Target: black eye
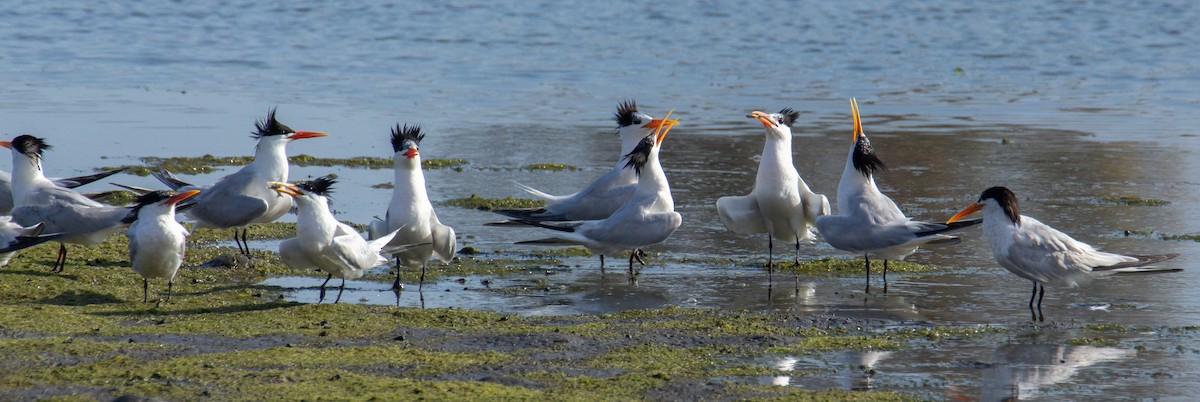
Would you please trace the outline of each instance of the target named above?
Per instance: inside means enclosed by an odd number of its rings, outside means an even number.
[[[635,118],[633,122],[633,124],[642,124],[642,120],[639,118]]]

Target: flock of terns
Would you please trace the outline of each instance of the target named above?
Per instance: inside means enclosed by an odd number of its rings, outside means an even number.
[[[0,144],[12,150],[13,163],[10,181],[0,174],[0,208],[6,207],[5,190],[11,190],[11,209],[0,221],[0,266],[21,249],[49,241],[61,243],[53,271],[61,272],[66,262],[66,244],[97,244],[127,225],[131,267],[142,276],[144,301],[148,301],[148,278],[167,279],[169,301],[174,277],[182,262],[188,230],[177,221],[175,212],[185,213],[199,228],[232,228],[240,252],[250,255],[246,239],[249,224],[271,222],[295,207],[298,233],[278,246],[280,257],[288,266],[301,269],[317,268],[327,273],[319,299],[333,276],[343,279],[336,303],[347,279],[360,278],[366,270],[395,260],[397,277],[392,287],[400,290],[400,269],[420,269],[423,284],[426,263],[434,257],[449,263],[456,253],[455,230],[439,221],[427,194],[419,150],[424,134],[419,126],[397,125],[391,130],[395,188],[384,217],[370,222],[366,236],[332,216],[327,197],[335,182],[331,175],[289,184],[286,145],[293,140],[324,137],[326,132],[294,130],[276,120],[274,109],[255,126],[256,149],[253,161],[209,186],[198,186],[183,181],[163,169],[153,175],[172,190],[154,190],[123,185],[139,195],[132,206],[110,206],[92,199],[72,188],[117,173],[113,171],[55,181],[43,175],[42,154],[51,148],[44,139],[24,134]],[[798,263],[800,242],[824,241],[836,249],[864,255],[869,293],[871,258],[883,259],[884,293],[889,260],[902,260],[923,245],[956,244],[962,239],[946,233],[982,223],[983,233],[999,265],[1034,284],[1029,306],[1035,320],[1045,320],[1040,308],[1046,285],[1074,287],[1096,277],[1113,274],[1174,272],[1181,269],[1153,266],[1179,254],[1136,256],[1102,252],[1019,212],[1016,195],[1004,187],[990,187],[972,204],[944,222],[917,221],[905,216],[895,202],[878,190],[873,175],[885,168],[863,129],[857,102],[852,99],[853,132],[833,211],[826,196],[812,192],[794,167],[791,127],[800,114],[788,108],[776,113],[753,111],[748,116],[764,125],[766,139],[753,189],[748,195],[719,197],[716,204],[721,222],[735,234],[768,234],[768,271],[773,277],[775,240],[794,246]],[[681,224],[659,156],[665,138],[678,121],[668,112],[661,120],[639,112],[634,101],[620,102],[615,113],[622,150],[614,167],[573,194],[556,196],[519,184],[522,189],[545,201],[545,207],[496,211],[509,219],[487,225],[532,227],[544,231],[546,237],[517,244],[582,245],[600,256],[602,270],[605,256],[629,252],[629,270],[644,255],[640,249],[665,242]],[[982,219],[961,219],[982,210]]]

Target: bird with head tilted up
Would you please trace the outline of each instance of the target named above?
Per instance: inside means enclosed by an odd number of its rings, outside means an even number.
[[[139,196],[136,200],[132,212],[128,218],[131,222],[127,232],[130,261],[133,270],[143,277],[143,302],[148,302],[148,279],[153,278],[166,279],[168,284],[166,301],[170,301],[174,278],[184,258],[186,248],[185,244],[189,231],[176,221],[176,204],[198,194],[201,190],[188,190],[178,193],[167,191],[153,191]]]
[[[998,264],[1017,276],[1034,282],[1029,304],[1034,320],[1045,321],[1041,311],[1041,302],[1045,292],[1044,285],[1075,287],[1097,277],[1118,274],[1131,274],[1177,272],[1183,269],[1156,267],[1152,265],[1177,257],[1176,253],[1143,256],[1118,254],[1102,252],[1059,231],[1033,218],[1019,214],[1016,194],[1004,187],[993,187],[984,191],[976,202],[965,208],[949,219],[947,223],[953,223],[966,216],[978,211],[983,210],[983,234]],[[1037,301],[1035,309],[1034,299],[1036,295]]]
[[[10,141],[0,141],[0,145],[11,149],[13,158],[12,191],[13,200],[12,221],[24,227],[43,224],[46,233],[62,234],[56,240],[61,244],[52,272],[62,272],[65,266],[67,253],[65,243],[89,245],[98,244],[120,229],[129,213],[130,208],[109,206],[93,200],[73,190],[57,185],[43,175],[42,161],[44,152],[52,148],[44,139],[28,135],[21,135]]]
[[[193,201],[195,205],[186,212],[187,216],[196,221],[198,228],[234,228],[234,239],[241,253],[249,257],[250,249],[247,243],[248,230],[245,226],[256,223],[270,223],[291,209],[292,201],[288,197],[282,196],[267,188],[267,183],[287,181],[289,167],[285,146],[293,140],[328,136],[325,132],[294,130],[276,119],[276,109],[272,108],[265,119],[257,122],[252,136],[257,142],[253,161],[231,174],[206,187],[199,187],[182,181],[166,170],[155,171],[154,176],[173,190],[182,191],[193,189],[203,190]]]
[[[433,255],[447,264],[453,259],[456,252],[456,242],[455,231],[450,227],[441,223],[436,214],[429,199],[421,163],[419,147],[425,136],[420,127],[397,124],[391,131],[391,143],[394,153],[393,158],[394,172],[393,193],[384,218],[373,220],[368,227],[369,238],[377,239],[397,230],[391,243],[398,245],[423,244],[393,254],[396,259],[396,278],[393,284],[393,290],[401,290],[400,275],[401,268],[420,269],[419,286],[423,286],[426,266]]]
[[[818,230],[825,241],[836,249],[862,254],[865,260],[867,285],[866,292],[870,291],[870,257],[882,258],[884,262],[884,293],[888,290],[887,281],[888,260],[902,260],[916,251],[920,246],[928,244],[956,244],[962,239],[943,233],[980,223],[976,220],[943,224],[913,220],[905,215],[891,199],[879,191],[874,180],[874,174],[884,168],[884,164],[877,156],[863,128],[856,100],[852,100],[853,135],[852,142],[837,192],[837,213],[818,217],[816,223]]]
[[[640,257],[636,250],[665,242],[681,224],[681,215],[674,211],[674,205],[668,181],[661,164],[659,154],[663,141],[673,125],[664,124],[652,134],[642,139],[634,149],[625,156],[625,168],[633,170],[638,177],[638,186],[635,192],[623,206],[606,218],[597,220],[553,222],[519,221],[527,225],[540,227],[552,230],[552,237],[536,240],[517,242],[517,244],[560,245],[581,245],[598,254],[615,254],[627,250],[631,251],[628,270],[633,274],[633,260]],[[669,112],[664,119],[671,117]]]
[[[773,273],[773,238],[794,244],[797,264],[799,260],[800,242],[816,240],[813,231],[817,217],[831,213],[826,196],[812,192],[793,165],[791,138],[791,126],[799,116],[799,112],[786,108],[775,114],[754,111],[746,117],[758,119],[765,127],[766,139],[753,188],[749,195],[720,197],[717,201],[717,208],[721,221],[727,229],[739,234],[768,233],[768,271]]]
[[[286,240],[280,244],[279,253],[282,260],[289,266],[296,269],[317,268],[327,273],[327,277],[320,287],[319,302],[325,298],[325,286],[332,277],[338,276],[342,281],[335,303],[339,301],[345,286],[345,280],[361,277],[365,270],[388,263],[388,258],[384,255],[401,252],[412,247],[407,245],[389,245],[398,232],[394,231],[370,241],[365,240],[355,229],[336,220],[329,208],[329,198],[335,180],[330,176],[323,176],[316,179],[293,184],[278,182],[268,183],[273,191],[292,197],[297,205],[297,236]]]

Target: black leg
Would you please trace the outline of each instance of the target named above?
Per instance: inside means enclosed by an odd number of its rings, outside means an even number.
[[[633,264],[634,259],[636,255],[636,250],[634,250],[633,252],[632,250],[628,261],[628,271],[630,275],[632,275],[634,271]]]
[[[645,266],[646,264],[643,260],[642,257],[646,256],[645,255],[644,251],[640,249],[635,249],[633,252],[633,257],[638,261],[641,266]]]
[[[172,294],[173,284],[173,279],[169,281],[168,282],[168,290],[167,299],[165,299],[169,302],[171,298]]]
[[[424,280],[425,280],[427,261],[423,261],[421,265],[421,271],[419,279],[419,287],[423,287]]]
[[[800,260],[799,262],[800,242],[800,236],[797,236],[795,242],[794,246],[795,248],[795,256],[794,263],[799,266]]]
[[[321,303],[325,297],[326,293],[326,286],[332,276],[332,274],[328,274],[326,280],[320,285],[319,292],[319,298],[318,303]]]
[[[866,293],[869,293],[870,289],[870,262],[868,254],[864,254],[865,267],[866,271]]]
[[[600,261],[600,267],[602,276],[605,272],[605,256],[602,254],[599,255]]]
[[[146,303],[148,302],[148,280],[145,278],[143,278],[143,294],[144,292],[143,302]]]
[[[768,261],[767,265],[769,277],[769,284],[773,282],[773,239],[770,232],[768,232],[768,247],[769,251],[768,256]]]
[[[248,244],[248,227],[243,229],[241,239],[242,243],[245,247],[244,255],[248,258],[252,258],[251,250]]]
[[[396,278],[392,286],[393,291],[398,291],[404,289],[400,282],[400,277],[401,271],[400,273],[401,266],[399,257],[395,257],[396,269]]]
[[[884,261],[883,280],[884,284],[884,288],[883,292],[886,294],[888,291],[888,283],[887,279],[888,265],[888,261],[886,258]]]
[[[238,252],[243,254],[243,255],[247,254],[243,247],[238,236],[239,229],[235,227],[233,230],[233,239],[238,249]]]
[[[1039,315],[1039,321],[1044,322],[1044,315],[1041,308],[1042,301],[1045,292],[1044,285],[1039,285],[1040,289],[1037,306],[1037,311]]]
[[[1033,321],[1037,321],[1037,314],[1034,308],[1034,299],[1036,298],[1038,289],[1038,283],[1034,280],[1033,287],[1031,297],[1029,303],[1029,308],[1031,312]]]
[[[66,252],[65,244],[60,243],[60,248],[54,265],[51,272],[60,273],[64,271],[67,251]]]
[[[345,278],[343,277],[341,282],[341,286],[340,287],[339,292],[335,300],[334,304],[336,304],[339,302],[345,287]]]

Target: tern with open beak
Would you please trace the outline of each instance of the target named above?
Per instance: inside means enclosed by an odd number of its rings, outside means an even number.
[[[1044,321],[1044,316],[1041,312],[1041,304],[1045,291],[1045,285],[1075,287],[1097,277],[1118,274],[1130,274],[1176,272],[1182,269],[1158,267],[1152,265],[1177,257],[1176,253],[1143,256],[1114,254],[1100,251],[1061,232],[1033,218],[1019,214],[1016,194],[1004,187],[993,187],[984,191],[976,202],[963,209],[948,220],[948,224],[954,223],[966,216],[978,211],[983,210],[983,234],[998,264],[1017,276],[1030,280],[1034,284],[1029,305],[1034,321]],[[1036,310],[1034,300],[1036,295]]]

